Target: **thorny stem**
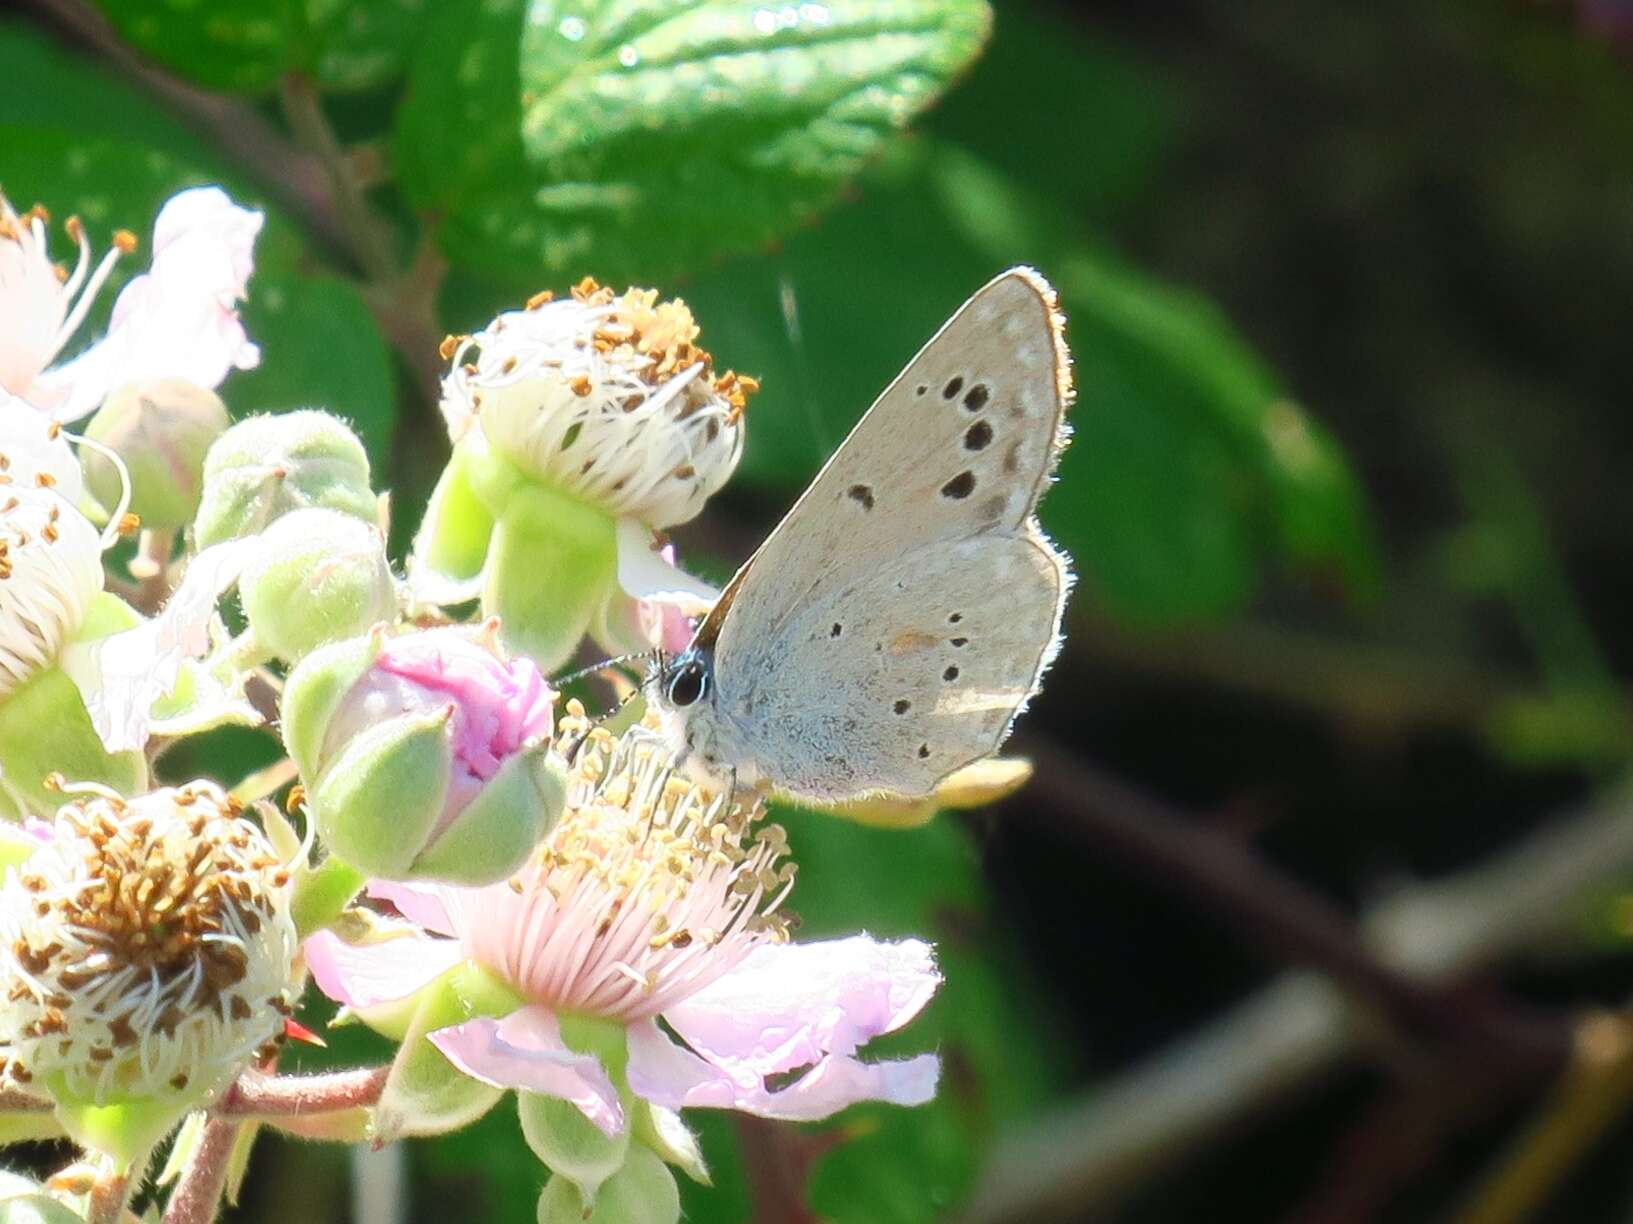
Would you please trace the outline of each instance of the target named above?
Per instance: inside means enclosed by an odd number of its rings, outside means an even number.
[[[214,1220],[228,1173],[230,1160],[240,1121],[212,1117],[205,1125],[198,1144],[181,1175],[163,1215],[163,1224],[209,1224]]]
[[[247,1073],[232,1087],[214,1112],[220,1117],[265,1117],[327,1113],[376,1104],[384,1087],[390,1070],[389,1065],[308,1076],[265,1076]]]

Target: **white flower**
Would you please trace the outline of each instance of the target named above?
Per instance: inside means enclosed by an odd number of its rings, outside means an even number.
[[[109,793],[82,796],[60,809],[48,841],[7,874],[0,888],[0,974],[10,987],[0,1006],[0,1052],[12,1083],[39,1085],[60,1100],[102,1105],[117,1100],[196,1099],[230,1082],[257,1051],[279,1035],[296,992],[290,969],[298,942],[289,910],[290,875],[262,834],[218,787],[207,780],[125,801]]]
[[[151,271],[130,281],[115,302],[107,335],[64,364],[52,366],[77,331],[120,256],[136,250],[136,239],[127,231],[118,231],[109,250],[95,266],[88,236],[76,217],[65,225],[79,251],[73,272],[60,271],[48,255],[45,210],[36,207],[21,215],[0,195],[0,315],[8,324],[0,333],[0,388],[26,398],[58,420],[75,420],[93,410],[109,392],[130,382],[169,377],[181,378],[207,388],[215,388],[232,368],[253,368],[260,352],[247,338],[236,311],[253,265],[253,245],[264,219],[260,212],[239,208],[217,187],[181,191],[164,205],[154,225]]]
[[[92,601],[103,591],[102,541],[95,527],[77,510],[48,487],[36,484],[0,485],[0,699],[7,695],[38,671],[50,666],[81,626]]]
[[[632,289],[620,296],[586,278],[564,301],[536,298],[526,310],[503,313],[479,334],[448,342],[444,349],[454,364],[443,385],[442,410],[455,443],[476,426],[492,446],[530,474],[616,516],[661,528],[692,519],[729,477],[741,456],[743,407],[758,382],[730,371],[715,375],[711,356],[695,344],[700,330],[681,300],[658,302],[656,291]]]

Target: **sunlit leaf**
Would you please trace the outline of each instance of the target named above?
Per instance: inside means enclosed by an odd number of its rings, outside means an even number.
[[[461,38],[426,38],[400,128],[398,162],[406,184],[422,204],[446,207],[441,239],[455,257],[508,279],[523,275],[530,283],[592,271],[606,279],[659,278],[702,264],[718,254],[761,246],[830,202],[891,134],[918,114],[979,51],[990,17],[982,0],[898,0],[771,7],[753,3],[477,3],[467,0],[438,13],[439,29],[461,29]]]

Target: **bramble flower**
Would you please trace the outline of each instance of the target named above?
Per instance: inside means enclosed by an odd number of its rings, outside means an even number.
[[[695,1106],[730,1108],[769,1117],[812,1120],[867,1099],[917,1105],[933,1096],[939,1067],[935,1055],[869,1064],[854,1056],[869,1039],[905,1025],[927,1003],[939,983],[929,946],[915,939],[889,943],[862,936],[805,944],[791,944],[781,907],[794,881],[782,829],[715,789],[674,776],[661,743],[645,725],[618,737],[588,728],[575,702],[558,733],[563,742],[584,738],[572,772],[566,813],[526,866],[507,882],[481,889],[376,884],[373,889],[426,931],[353,946],[326,931],[306,941],[308,961],[321,988],[367,1021],[402,1034],[403,999],[477,965],[511,1003],[428,1031],[429,1041],[460,1071],[493,1089],[519,1089],[525,1134],[537,1153],[590,1204],[600,1183],[624,1168],[631,1134],[682,1167],[701,1167],[686,1131],[670,1111]],[[417,1056],[406,1040],[399,1061]]]
[[[298,942],[289,912],[290,872],[258,828],[240,816],[238,805],[213,783],[202,781],[125,800],[96,788],[64,804],[38,849],[7,872],[0,890],[0,967],[10,987],[0,1008],[0,1057],[10,1084],[50,1096],[65,1129],[80,1143],[125,1160],[138,1158],[189,1110],[224,1087],[279,1035],[299,987],[291,969]]]
[[[237,207],[219,187],[183,190],[165,203],[154,224],[150,271],[131,280],[115,301],[107,335],[71,359],[52,367],[76,333],[120,257],[134,252],[138,242],[129,231],[118,231],[103,258],[95,262],[88,234],[77,218],[69,218],[65,228],[79,250],[73,272],[64,272],[49,259],[46,210],[37,206],[20,215],[0,194],[0,316],[11,322],[0,336],[0,388],[27,399],[58,421],[76,420],[91,411],[111,392],[128,383],[168,377],[182,378],[209,389],[218,385],[232,368],[252,368],[259,360],[258,348],[249,342],[237,314],[253,265],[253,244],[264,220],[262,213]]]
[[[390,638],[383,633],[317,650],[290,674],[283,699],[283,729],[287,747],[304,780],[307,803],[325,843],[344,861],[369,875],[390,879],[420,878],[476,884],[493,883],[520,867],[560,814],[567,784],[560,760],[550,752],[556,695],[530,659],[503,654],[495,625],[476,629],[442,628]]]
[[[443,385],[442,407],[456,451],[431,501],[411,559],[410,578],[422,599],[446,604],[481,596],[484,613],[501,617],[508,637],[550,670],[567,658],[587,629],[619,622],[627,598],[671,601],[688,615],[712,601],[715,592],[659,559],[656,530],[692,519],[735,469],[743,446],[743,409],[758,383],[733,371],[717,374],[689,309],[679,300],[659,302],[655,290],[632,289],[621,296],[587,278],[561,302],[540,294],[525,310],[503,313],[482,331],[444,344],[453,366]]]

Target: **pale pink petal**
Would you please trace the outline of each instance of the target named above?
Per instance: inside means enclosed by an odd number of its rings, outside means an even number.
[[[671,1109],[704,1107],[729,1108],[759,1116],[796,1121],[817,1121],[853,1104],[872,1099],[907,1106],[922,1104],[933,1098],[939,1075],[939,1059],[930,1053],[905,1060],[868,1064],[838,1054],[821,1058],[797,1080],[772,1092],[758,1076],[734,1074],[675,1043],[650,1020],[630,1027],[628,1077],[631,1089],[644,1099]]]
[[[411,882],[375,880],[370,882],[367,891],[369,896],[389,901],[404,917],[426,929],[441,935],[452,935],[457,932],[449,907],[455,900],[452,890],[440,885]]]
[[[357,1010],[408,997],[463,959],[458,941],[406,934],[359,945],[347,943],[329,931],[319,931],[304,942],[306,961],[320,989],[331,999]]]
[[[248,339],[235,307],[244,296],[253,262],[253,244],[265,218],[260,212],[238,207],[217,187],[186,190],[167,202],[155,223],[151,271],[132,280],[116,299],[106,336],[72,360],[41,375],[37,382],[59,420],[73,420],[93,410],[110,391],[131,382],[162,378],[181,378],[207,388],[216,388],[232,368],[251,369],[259,362],[259,349]]]
[[[659,546],[657,538],[650,528],[635,519],[623,518],[616,523],[618,554],[617,574],[619,584],[626,594],[637,599],[657,601],[674,607],[690,616],[706,614],[720,594],[717,590],[673,565],[673,549]]]
[[[742,1078],[756,1078],[820,1062],[827,1055],[850,1055],[872,1038],[903,1026],[925,1006],[941,982],[930,946],[920,940],[885,942],[861,935],[807,944],[763,944],[729,972],[664,1013],[664,1018],[693,1049]]]
[[[622,1133],[625,1122],[617,1092],[597,1058],[572,1051],[563,1043],[557,1018],[546,1008],[533,1004],[498,1020],[482,1017],[431,1033],[430,1040],[456,1067],[475,1078],[497,1087],[523,1089],[568,1100],[610,1138]]]
[[[109,752],[142,748],[151,732],[153,706],[175,689],[184,660],[202,655],[210,647],[210,627],[220,595],[233,584],[257,545],[251,537],[211,546],[191,559],[182,581],[157,616],[131,629],[73,647],[63,655],[62,666],[79,688],[95,728]]]

